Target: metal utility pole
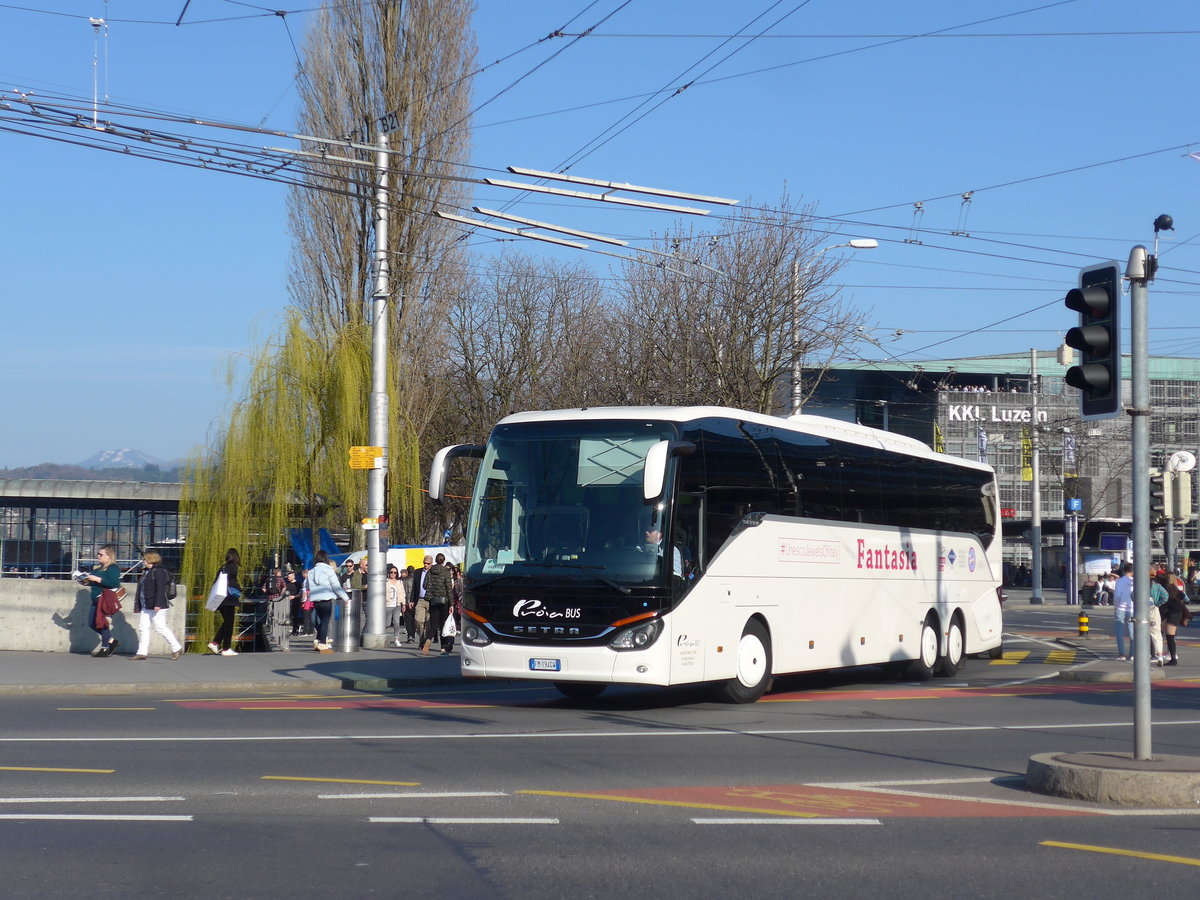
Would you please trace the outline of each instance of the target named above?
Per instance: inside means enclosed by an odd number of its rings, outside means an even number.
[[[1145,246],[1137,245],[1130,252],[1125,277],[1130,283],[1131,355],[1131,383],[1132,405],[1128,412],[1132,418],[1134,607],[1135,623],[1134,638],[1135,760],[1151,760],[1151,727],[1149,603],[1151,545],[1149,481],[1149,419],[1150,413],[1148,367],[1148,284],[1153,278],[1154,257],[1148,257]]]
[[[1032,347],[1030,360],[1031,368],[1030,390],[1031,394],[1030,419],[1031,457],[1032,481],[1030,542],[1032,554],[1030,604],[1038,605],[1044,603],[1042,592],[1042,528],[1040,486],[1040,469],[1038,427],[1038,400],[1039,390],[1037,366],[1037,351]]]
[[[382,452],[374,467],[368,471],[368,502],[367,517],[377,526],[366,530],[368,561],[367,626],[362,643],[369,649],[382,649],[386,644],[384,625],[386,578],[386,552],[381,540],[380,518],[386,516],[386,487],[389,454],[388,329],[388,299],[390,295],[390,266],[388,256],[388,202],[389,198],[388,149],[388,134],[380,133],[376,156],[376,193],[374,234],[375,248],[375,286],[372,301],[372,389],[369,408],[369,439],[372,446],[381,448]]]

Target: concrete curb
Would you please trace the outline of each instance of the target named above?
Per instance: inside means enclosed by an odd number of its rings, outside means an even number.
[[[1096,660],[1077,667],[1060,671],[1057,676],[1062,680],[1084,683],[1132,683],[1134,679],[1134,666],[1129,663],[1120,663],[1108,660]],[[1151,681],[1157,681],[1166,679],[1166,674],[1162,667],[1152,667],[1149,672]]]
[[[1149,760],[1134,760],[1131,754],[1109,753],[1046,753],[1031,757],[1027,766],[1026,787],[1031,791],[1048,795],[1116,805],[1149,808],[1200,809],[1200,757],[1159,756]]]

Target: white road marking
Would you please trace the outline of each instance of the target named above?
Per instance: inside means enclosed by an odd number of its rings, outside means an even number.
[[[44,803],[113,803],[136,802],[160,802],[183,801],[185,797],[165,797],[135,796],[132,797],[0,797],[0,803],[17,804]]]
[[[990,783],[996,779],[984,778],[903,780],[893,781],[814,783],[805,783],[805,786],[829,789],[840,789],[889,795],[1027,808],[1063,810],[1110,816],[1167,815],[1200,815],[1200,809],[1163,809],[1125,808],[1115,809],[1064,803],[1043,803],[1034,801],[1012,800],[910,790],[903,789],[910,786]],[[1007,781],[1015,776],[1001,776]]]
[[[67,814],[0,814],[0,820],[21,820],[86,821],[125,821],[188,822],[193,821],[192,815],[105,815]]]
[[[775,737],[798,736],[945,733],[973,732],[1048,731],[1078,729],[1130,729],[1130,720],[1120,721],[1057,723],[1036,722],[1008,725],[887,727],[879,728],[749,729],[739,731],[731,729],[703,729],[528,733],[524,732],[477,732],[460,734],[414,733],[374,734],[261,735],[151,736],[25,737],[0,737],[0,744],[45,743],[53,744],[120,743],[234,743],[402,741],[489,740],[525,741],[536,740],[627,738],[769,736]],[[1200,725],[1200,718],[1170,721],[1153,721],[1153,727],[1188,726]]]

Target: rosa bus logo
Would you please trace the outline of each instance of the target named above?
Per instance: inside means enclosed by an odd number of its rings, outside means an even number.
[[[1012,519],[1016,518],[1016,509],[1011,507],[1000,507],[1000,514],[1002,519]]]

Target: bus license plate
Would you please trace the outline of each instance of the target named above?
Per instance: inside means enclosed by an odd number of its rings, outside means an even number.
[[[561,671],[561,662],[559,659],[541,658],[531,658],[529,661],[529,667],[531,671]]]

